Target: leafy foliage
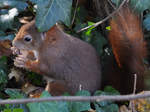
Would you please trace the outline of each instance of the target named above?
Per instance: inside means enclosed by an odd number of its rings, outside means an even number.
[[[67,102],[59,102],[55,101],[53,102],[45,102],[41,103],[43,102],[39,103],[29,103],[28,105],[30,112],[42,112],[40,111],[45,112],[69,112],[68,108],[67,104],[68,106]],[[41,94],[41,98],[51,97],[51,95],[47,92],[46,91]]]
[[[7,57],[2,57],[0,60],[0,91],[3,90],[7,83],[7,75],[8,71],[7,64]]]
[[[90,102],[62,102],[54,101],[52,102],[47,102],[35,103],[31,103],[27,104],[30,110],[30,112],[42,112],[40,111],[47,112],[80,112],[90,110],[91,108]],[[98,102],[99,103],[95,102],[94,104],[98,112],[101,112],[100,110],[102,110],[102,112],[108,112],[106,111],[110,110],[112,112],[117,112],[118,108],[118,106],[112,102],[107,102],[107,101],[102,103]],[[103,92],[99,93],[99,91],[94,94],[96,95],[104,95],[113,94],[117,93],[117,91],[111,88],[107,88],[106,91],[108,92]],[[77,92],[75,96],[90,96],[90,93],[87,91],[82,90],[82,91]],[[41,96],[41,98],[50,97],[52,96],[48,93],[49,92],[44,91]],[[98,107],[100,106],[97,104],[99,104],[103,107]],[[108,91],[109,89],[109,93]]]
[[[91,109],[90,104],[90,102],[83,102],[85,103],[81,102],[71,102],[69,103],[70,111],[73,112],[79,112],[89,110]],[[87,91],[81,91],[77,92],[75,96],[90,96],[90,93]]]
[[[31,84],[38,85],[42,85],[42,76],[32,72],[29,72],[27,75],[28,79],[31,79],[29,80],[33,83]]]
[[[144,20],[143,23],[144,27],[149,31],[150,31],[150,13],[146,15]]]
[[[17,8],[18,11],[24,11],[25,9],[26,7],[27,9],[28,4],[25,2],[28,0],[1,0],[0,3],[0,8],[2,8],[6,6],[9,6],[11,8]]]
[[[6,89],[5,92],[6,93],[10,96],[11,99],[16,99],[17,98],[18,99],[25,98],[25,95],[24,94],[19,92],[19,91],[11,89]]]
[[[95,107],[97,112],[109,112],[107,111],[112,112],[118,112],[119,108],[117,104],[115,104],[111,101],[104,101],[100,102],[94,102]],[[114,89],[113,88],[108,86],[108,87],[105,88],[104,91],[96,91],[94,95],[96,96],[101,95],[117,95],[120,93]]]
[[[72,7],[72,0],[0,0],[0,41],[6,39],[13,40],[13,39],[21,24],[20,18],[25,17],[30,17],[28,16],[36,17],[36,25],[39,31],[42,32],[46,31],[53,26],[56,22],[61,21],[70,28],[69,33],[76,36],[85,41],[93,45],[101,57],[105,55],[105,45],[109,50],[107,40],[103,32],[106,32],[111,29],[106,23],[105,27],[107,28],[103,28],[97,29],[99,28],[92,27],[82,32],[77,34],[76,32],[85,27],[94,24],[98,21],[96,17],[89,17],[89,13],[88,8],[83,5],[79,5],[76,9]],[[26,105],[23,104],[13,105],[8,104],[0,107],[0,111],[9,112],[13,111],[14,112],[41,112],[77,112],[86,111],[91,109],[91,102],[57,102],[55,101],[53,102],[30,103]],[[10,99],[28,98],[27,96],[19,91],[10,89],[3,89],[7,86],[8,80],[8,68],[7,63],[8,61],[6,57],[2,57],[0,60],[0,98],[4,98],[2,92],[5,92]],[[144,28],[148,31],[150,31],[150,4],[149,0],[130,0],[130,4],[134,10],[140,13],[145,12],[143,24]],[[111,101],[104,101],[102,102],[94,102],[93,104],[97,112],[118,112],[118,105]],[[93,95],[115,95],[120,93],[111,87],[107,87],[102,91],[98,91]],[[37,74],[29,73],[27,77],[33,84],[41,86],[41,77],[37,77]],[[75,96],[90,96],[90,93],[87,91],[79,91]],[[74,24],[70,25],[71,18],[75,14],[71,13],[71,9],[72,12],[77,11],[75,19]],[[123,0],[110,0],[118,7]],[[51,95],[44,91],[41,96],[41,98],[52,97]]]
[[[64,102],[52,101],[54,102],[35,103],[29,103],[28,106],[30,110],[30,112],[42,112],[40,111],[49,112],[79,112],[83,111],[88,110],[92,107],[90,107],[90,102],[84,102],[86,103],[78,102]],[[90,94],[89,92],[85,91],[80,91],[75,95],[78,96],[89,96]],[[47,92],[46,91],[42,93],[41,98],[50,97],[52,96]]]
[[[147,9],[150,9],[150,5],[149,0],[143,0],[145,1],[141,0],[130,0],[130,4],[134,10],[138,11],[140,13]],[[110,0],[115,4],[117,5],[115,6],[119,6],[119,4],[124,0]]]
[[[12,8],[14,9],[10,9],[8,12],[8,14],[1,15],[0,18],[0,29],[4,30],[5,31],[7,29],[12,29],[13,27],[14,21],[14,17],[18,15],[18,12],[16,8]]]
[[[39,0],[38,4],[37,5],[36,23],[36,25],[38,28],[40,32],[42,32],[46,31],[53,26],[56,22],[60,21],[64,22],[68,27],[70,24],[70,20],[71,10],[72,0]]]
[[[140,13],[147,9],[150,9],[150,5],[149,0],[143,0],[145,1],[141,0],[130,0],[131,6],[132,4],[133,9],[136,9],[136,11],[140,12]]]
[[[9,112],[13,111],[14,112],[29,112],[29,111],[26,105],[24,104],[5,104],[5,107],[3,111],[5,112]],[[17,99],[26,98],[25,94],[22,93],[17,90],[9,89],[5,90],[5,91],[10,97],[10,99]]]

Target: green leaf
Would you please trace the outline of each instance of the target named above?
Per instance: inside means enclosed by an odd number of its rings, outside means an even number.
[[[119,95],[120,94],[119,91],[118,91],[110,86],[106,86],[104,89],[104,92],[106,92],[111,95]]]
[[[93,37],[93,32],[95,29],[95,27],[94,26],[90,28],[89,28],[86,30],[82,32],[82,40],[86,41],[86,42],[90,43]],[[95,22],[91,22],[89,20],[87,24],[82,24],[82,28],[83,26],[87,27],[86,26],[94,25],[94,23]]]
[[[119,6],[121,0],[111,0],[112,2],[113,3],[117,5],[115,6]]]
[[[83,102],[85,103],[81,102],[70,102],[69,107],[70,105],[70,111],[73,112],[77,112],[86,111],[91,109],[90,104],[90,102]],[[87,91],[82,90],[82,91],[77,92],[75,96],[90,96],[90,93]]]
[[[20,108],[15,108],[17,109],[13,109],[13,112],[24,112],[24,110]]]
[[[79,24],[84,23],[86,20],[87,15],[88,17],[88,12],[86,8],[83,6],[81,6],[77,8],[76,18],[75,19],[76,25]]]
[[[74,28],[75,33],[76,32],[81,29],[87,26],[85,23],[81,24],[81,23],[77,24],[76,24]]]
[[[18,12],[16,8],[14,8],[10,10],[9,9],[8,14],[0,15],[0,30],[3,30],[4,31],[8,29],[12,29],[13,27],[14,21],[14,17],[18,15]]]
[[[4,112],[11,112],[11,109],[4,109]]]
[[[94,104],[97,104],[101,106],[106,106],[112,103],[112,101],[103,101],[99,102],[95,102]],[[105,92],[98,90],[100,91],[96,91],[94,94],[94,96],[107,95],[109,94]]]
[[[14,34],[12,34],[8,35],[0,36],[0,40],[4,40],[8,39],[9,40],[13,40],[15,36]]]
[[[33,83],[31,84],[38,85],[39,86],[43,84],[42,77],[43,76],[32,72],[30,72],[27,74],[27,78]]]
[[[108,26],[105,28],[110,31],[112,29],[110,28],[112,27]]]
[[[0,12],[1,15],[6,14],[8,13],[8,9],[1,9]]]
[[[91,36],[91,33],[92,31],[95,27],[94,26],[88,29],[87,30],[85,33],[86,36]],[[94,25],[94,22],[90,22],[89,20],[88,25],[89,26]]]
[[[47,102],[33,103],[28,103],[27,105],[30,111],[31,112],[69,112],[68,107],[68,103],[62,101],[58,102],[59,101],[54,101],[52,102]],[[51,96],[47,91],[46,91],[44,91],[41,96],[40,98],[52,97]]]
[[[144,28],[146,28],[149,32],[150,30],[150,14],[147,14],[143,22],[143,24]]]
[[[100,90],[95,92],[94,95],[94,96],[105,95],[119,95],[119,92],[110,86],[106,86],[104,89],[104,91],[102,91]],[[103,101],[99,102],[95,102],[95,104],[99,104],[98,105],[103,107],[107,106],[114,103],[112,102],[114,101]]]
[[[25,9],[28,5],[26,2],[28,0],[0,0],[0,8],[2,8],[6,6],[9,6],[11,8],[17,8],[19,12],[20,11],[24,11]]]
[[[25,94],[22,93],[17,90],[13,89],[6,89],[5,92],[6,93],[10,96],[11,99],[18,99],[25,98]]]
[[[5,108],[2,110],[5,112],[5,111],[8,112],[29,112],[29,111],[25,104],[5,104]]]
[[[37,4],[36,25],[39,31],[42,32],[49,30],[56,22],[60,21],[64,22],[68,27],[70,25],[71,9],[72,4],[72,0],[39,0],[38,4]]]
[[[6,35],[5,32],[1,31],[0,32],[0,36],[5,36]]]
[[[150,9],[150,1],[148,0],[130,0],[130,3],[133,9],[137,9],[135,10],[138,11],[140,13],[147,9]]]
[[[7,82],[7,72],[8,74],[7,68],[8,70],[7,65],[7,57],[4,56],[0,58],[0,90],[1,90],[6,86]]]
[[[32,4],[36,4],[40,1],[38,0],[30,0],[30,2],[34,3]]]
[[[12,110],[10,111],[12,112],[29,112],[27,106],[24,104],[6,104],[5,107],[4,111]],[[5,92],[6,93],[9,95],[10,99],[19,99],[26,98],[25,94],[21,93],[19,90],[11,89],[6,89]]]
[[[97,103],[95,106],[96,110],[96,112],[118,112],[119,110],[119,109],[118,105],[114,104],[109,105],[104,107],[100,107]]]
[[[103,49],[106,44],[108,43],[106,39],[103,37],[99,31],[94,31],[92,37],[91,44],[94,46],[97,51],[99,55],[102,55],[104,51]]]

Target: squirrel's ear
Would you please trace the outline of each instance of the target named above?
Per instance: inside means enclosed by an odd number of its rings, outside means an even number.
[[[46,36],[46,32],[41,32],[40,35],[42,40],[45,40]]]

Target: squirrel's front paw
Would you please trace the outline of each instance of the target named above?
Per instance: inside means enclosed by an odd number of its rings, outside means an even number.
[[[19,57],[16,57],[15,61],[14,59],[14,64],[16,67],[27,68],[26,64],[28,60],[27,58],[22,56],[17,56]]]
[[[15,47],[11,47],[11,49],[14,55],[19,55],[20,54],[20,50]]]

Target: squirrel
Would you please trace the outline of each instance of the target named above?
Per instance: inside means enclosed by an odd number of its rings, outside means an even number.
[[[44,33],[39,33],[35,25],[35,21],[26,24],[21,27],[18,33],[12,43],[14,48],[13,51],[19,53],[16,51],[20,50],[21,51],[18,56],[17,58],[16,56],[15,62],[14,62],[17,67],[22,67],[30,70],[34,72],[42,74],[46,76],[46,80],[49,77],[57,81],[57,80],[66,86],[66,88],[69,88],[67,92],[74,94],[81,89],[90,91],[92,94],[95,90],[100,89],[101,75],[100,64],[99,59],[99,58],[95,49],[89,44],[79,39],[65,33],[64,32],[59,24],[54,25],[51,29]],[[29,51],[33,51],[34,55],[36,59],[32,60],[34,59],[27,58],[27,53],[23,53]]]
[[[22,26],[12,43],[13,45],[13,51],[15,52],[18,50],[27,52],[31,51],[34,53],[35,59],[27,58],[27,55],[23,55],[23,52],[19,54],[16,58],[14,63],[18,67],[22,67],[30,70],[44,75],[48,78],[50,77],[55,80],[59,80],[63,82],[66,87],[67,87],[69,92],[73,94],[79,90],[82,89],[88,90],[92,93],[97,90],[101,88],[101,82],[102,84],[101,77],[105,74],[101,74],[101,67],[99,58],[95,49],[89,44],[77,38],[72,36],[65,33],[58,24],[55,25],[45,33],[39,33],[35,25],[35,21],[31,22],[26,24]],[[106,67],[107,72],[105,73],[107,77],[104,85],[109,84],[120,91],[122,93],[132,93],[133,89],[132,85],[134,85],[134,74],[137,74],[137,91],[141,91],[143,88],[143,78],[144,68],[143,59],[146,55],[146,45],[144,41],[143,36],[142,30],[139,18],[132,12],[128,6],[124,6],[115,16],[110,22],[111,30],[109,33],[109,41],[112,47],[113,53],[114,53],[115,61],[110,61],[109,66],[110,67]]]

